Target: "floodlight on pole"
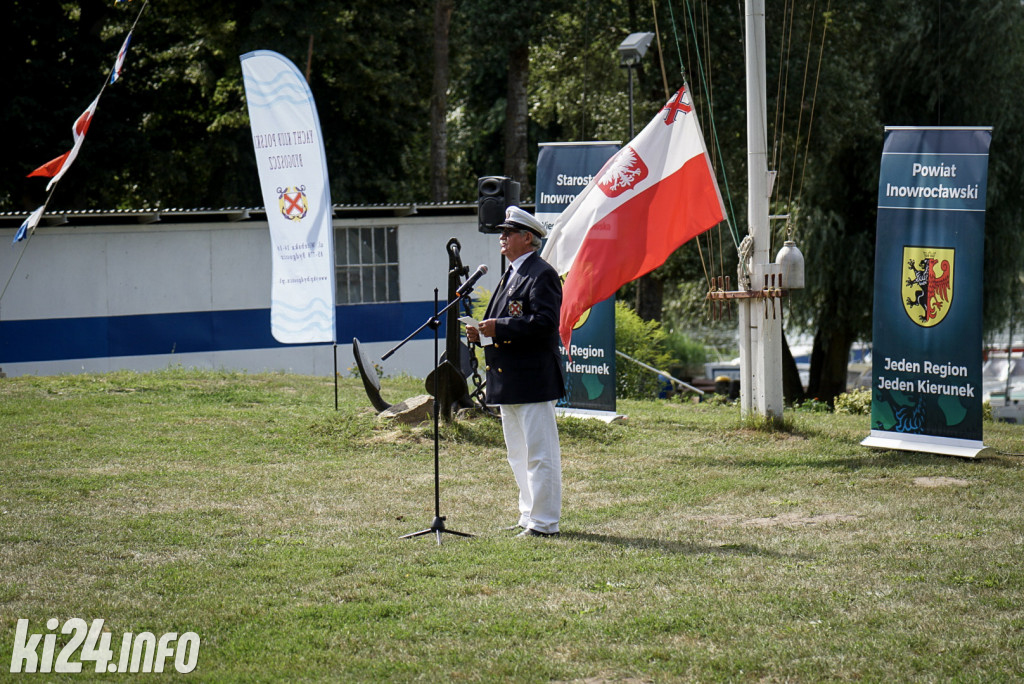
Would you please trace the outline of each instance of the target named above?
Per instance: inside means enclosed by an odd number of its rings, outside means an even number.
[[[645,54],[656,34],[649,32],[631,33],[617,48],[620,60],[620,67],[627,69],[628,73],[629,117],[629,139],[634,138],[633,99],[633,72]]]

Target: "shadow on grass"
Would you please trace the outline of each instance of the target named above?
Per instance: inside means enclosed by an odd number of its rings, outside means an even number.
[[[799,469],[813,468],[846,471],[850,472],[865,469],[881,469],[941,465],[947,466],[953,464],[979,467],[1018,468],[1018,464],[1011,460],[993,457],[973,459],[909,451],[878,451],[866,450],[862,453],[856,453],[843,457],[837,456],[816,460],[804,458],[788,459],[786,457],[764,458],[751,457],[731,460],[731,465],[762,469],[778,469],[782,468]]]
[[[656,550],[674,554],[699,555],[750,556],[807,560],[810,555],[799,555],[776,552],[751,544],[732,544],[714,545],[637,537],[628,537],[580,532],[562,531],[560,537],[568,540],[598,543],[633,548]]]

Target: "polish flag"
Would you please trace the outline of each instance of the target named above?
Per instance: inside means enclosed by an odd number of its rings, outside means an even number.
[[[559,333],[567,350],[574,325],[589,308],[615,293],[623,285],[657,268],[683,243],[723,221],[725,210],[690,97],[684,85],[636,138],[614,155],[581,193],[555,221],[541,256],[561,274],[567,274],[564,284]]]
[[[126,37],[116,59],[110,78],[109,83],[112,84],[116,82],[120,76],[122,71],[126,56],[132,38],[132,34],[130,31]]]
[[[28,177],[39,176],[51,178],[45,189],[49,190],[62,177],[77,156],[98,104],[99,96],[87,108],[77,119],[73,127],[74,145],[71,150],[41,166],[28,174]]]

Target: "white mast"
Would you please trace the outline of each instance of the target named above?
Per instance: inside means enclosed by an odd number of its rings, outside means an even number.
[[[771,262],[770,254],[769,199],[771,185],[767,163],[767,132],[765,54],[765,19],[764,0],[745,0],[746,38],[747,124],[748,156],[748,210],[749,234],[753,242],[749,263],[744,264],[741,253],[739,288],[748,288],[743,279],[745,266],[750,276],[749,289],[754,291],[785,286],[781,281],[781,267]],[[741,410],[745,417],[753,413],[775,421],[781,420],[783,410],[781,339],[781,299],[777,297],[739,299],[739,325],[741,372]]]

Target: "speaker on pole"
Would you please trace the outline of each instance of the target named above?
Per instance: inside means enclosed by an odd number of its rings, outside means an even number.
[[[500,233],[496,226],[504,221],[507,206],[519,204],[520,184],[508,177],[502,176],[488,176],[478,178],[478,228],[481,233]]]

